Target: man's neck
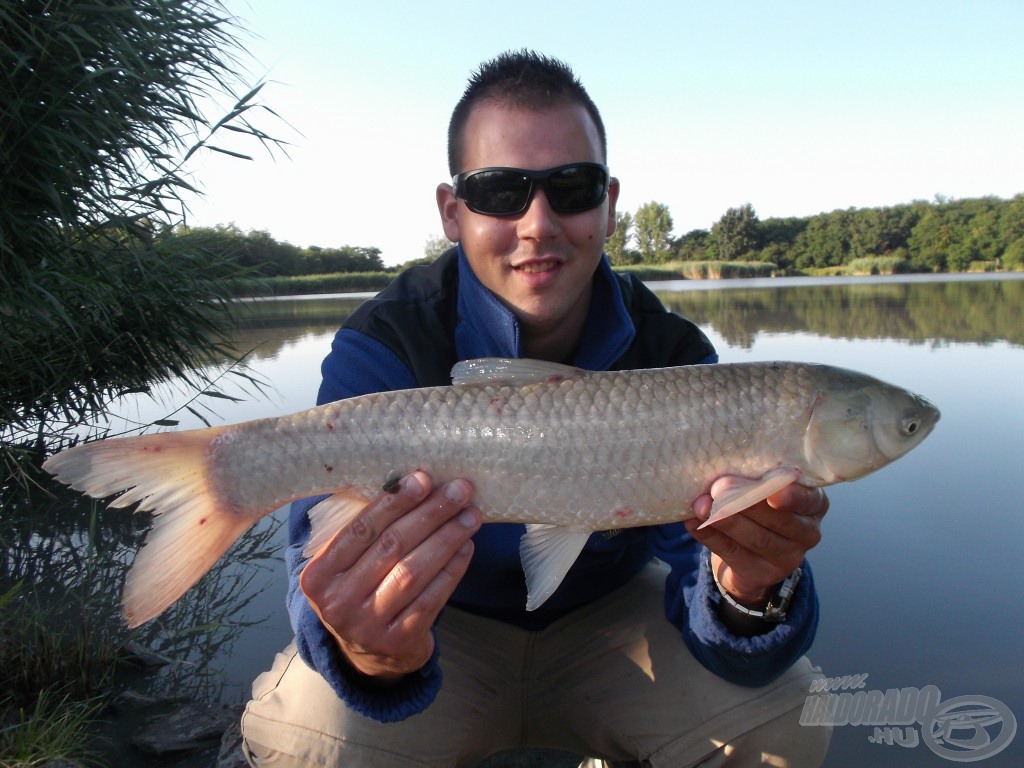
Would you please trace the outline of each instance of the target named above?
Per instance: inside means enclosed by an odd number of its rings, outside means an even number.
[[[571,363],[580,344],[586,322],[588,306],[576,311],[556,325],[545,329],[532,329],[520,324],[521,334],[521,351],[523,356],[528,358],[563,363]]]

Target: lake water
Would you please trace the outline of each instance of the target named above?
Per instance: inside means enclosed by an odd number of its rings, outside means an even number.
[[[925,395],[943,411],[934,435],[907,457],[869,477],[828,489],[832,505],[823,527],[823,541],[810,555],[821,598],[821,623],[810,657],[831,677],[866,675],[861,691],[906,689],[903,700],[929,685],[937,688],[950,716],[976,720],[981,706],[994,707],[997,723],[951,731],[945,755],[934,752],[918,737],[919,725],[893,725],[892,730],[852,724],[836,727],[826,766],[940,766],[985,754],[979,747],[985,737],[1006,740],[1010,713],[1024,719],[1024,600],[1024,525],[1020,483],[1024,470],[1024,275],[709,281],[652,284],[668,306],[699,323],[718,348],[723,362],[783,359],[814,361],[858,369]],[[242,403],[216,400],[210,423],[230,422],[300,410],[313,403],[319,382],[319,365],[339,324],[359,299],[313,297],[255,302],[251,325],[237,337],[239,349],[255,348],[249,363],[272,387],[265,398],[246,395]],[[275,545],[284,535],[269,519],[259,528],[269,540],[259,568],[243,565],[248,601],[235,618],[241,628],[217,648],[209,665],[224,674],[224,699],[245,699],[250,682],[291,637],[284,606],[285,576]],[[981,763],[987,767],[1024,765],[1024,734]],[[141,401],[131,407],[131,416],[146,420],[164,417],[169,406]],[[182,426],[199,425],[187,413]],[[181,396],[167,390],[165,404]]]

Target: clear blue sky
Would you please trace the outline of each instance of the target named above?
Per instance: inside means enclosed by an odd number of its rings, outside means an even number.
[[[265,129],[292,142],[287,156],[270,157],[256,146],[253,163],[207,155],[191,166],[206,196],[191,204],[193,225],[228,224],[269,231],[275,238],[302,246],[375,246],[389,265],[421,257],[426,239],[442,235],[434,201],[434,187],[446,179],[447,119],[472,69],[505,49],[528,47],[562,59],[573,67],[601,109],[609,133],[609,164],[622,183],[619,209],[632,211],[651,199],[669,205],[676,235],[710,226],[729,208],[750,202],[761,218],[809,215],[838,208],[892,205],[918,199],[1012,196],[1024,190],[1024,3],[1019,0],[850,2],[829,0],[812,2],[758,1],[568,2],[463,3],[227,0],[227,7],[246,24],[251,75],[269,80],[262,99],[290,124],[260,119]]]

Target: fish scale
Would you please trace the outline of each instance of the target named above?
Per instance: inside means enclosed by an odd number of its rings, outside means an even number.
[[[224,487],[225,496],[248,508],[272,493],[275,506],[301,495],[330,492],[350,485],[368,497],[380,489],[388,476],[423,468],[439,482],[463,475],[474,479],[475,502],[488,522],[521,522],[572,525],[586,519],[596,526],[610,528],[664,521],[667,514],[689,516],[692,502],[728,464],[744,476],[757,477],[782,464],[798,451],[802,430],[792,426],[807,422],[814,397],[814,379],[803,366],[780,366],[711,366],[619,373],[591,373],[553,383],[538,383],[516,388],[505,385],[479,384],[384,393],[323,406],[324,413],[310,412],[240,427],[255,432],[244,440],[236,436],[215,447],[215,461],[231,467],[228,475],[241,481],[233,488]],[[269,473],[269,459],[283,460],[267,430],[289,437],[288,466]],[[247,467],[259,466],[272,486],[253,482]],[[628,505],[635,513],[626,519],[614,513]],[[320,428],[325,419],[348,427]],[[324,467],[346,467],[342,477]],[[652,401],[640,396],[644,391],[658,394]],[[643,475],[642,486],[629,480]]]
[[[429,472],[435,485],[462,476],[475,484],[474,502],[487,522],[525,523],[528,527],[521,546],[531,609],[543,602],[561,580],[592,531],[665,523],[691,517],[693,501],[723,475],[746,477],[714,500],[711,522],[735,514],[794,481],[811,487],[855,479],[888,464],[920,443],[937,422],[940,413],[923,398],[858,372],[807,363],[747,363],[614,372],[587,372],[561,365],[523,360],[479,360],[457,364],[452,386],[378,393],[336,402],[287,416],[207,429],[98,441],[78,446],[51,457],[43,466],[62,481],[101,499],[127,489],[112,505],[137,503],[157,516],[147,544],[137,556],[125,588],[125,616],[133,626],[157,615],[189,588],[248,526],[291,500],[327,493],[328,498],[313,508],[309,555],[314,554],[393,478],[418,469]]]

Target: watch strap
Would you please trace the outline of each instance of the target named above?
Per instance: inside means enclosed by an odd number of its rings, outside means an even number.
[[[782,581],[777,584],[772,590],[765,606],[762,610],[753,609],[743,605],[734,599],[719,581],[708,556],[706,560],[715,584],[721,596],[731,608],[744,615],[770,623],[779,623],[785,620],[789,606],[792,601],[797,586],[802,576],[802,570],[798,567]]]

